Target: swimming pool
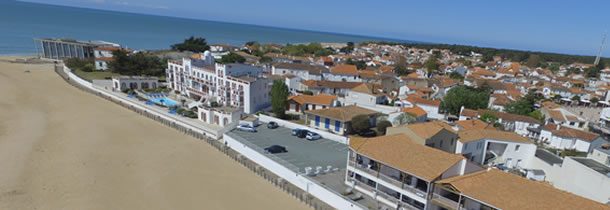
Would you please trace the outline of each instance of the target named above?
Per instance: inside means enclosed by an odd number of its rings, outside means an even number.
[[[173,100],[166,97],[161,97],[163,98],[153,98],[149,100],[153,102],[156,104],[161,104],[168,107],[177,106],[178,104],[177,102]]]

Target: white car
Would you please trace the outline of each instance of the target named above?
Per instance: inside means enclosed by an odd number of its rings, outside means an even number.
[[[313,132],[308,132],[306,135],[306,139],[311,141],[320,139],[322,137],[318,134]]]
[[[237,130],[238,129],[242,131],[251,132],[257,132],[257,130],[253,127],[249,125],[245,124],[241,124],[237,126]]]

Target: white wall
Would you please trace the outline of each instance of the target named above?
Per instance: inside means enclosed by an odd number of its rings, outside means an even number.
[[[553,180],[554,186],[560,189],[603,203],[610,202],[610,178],[581,164],[569,157],[564,159],[561,169],[556,179]]]
[[[337,209],[354,210],[367,209],[367,208],[348,199],[327,188],[313,180],[294,171],[289,169],[257,151],[257,150],[246,145],[225,134],[223,138],[228,146],[241,154],[287,181]]]
[[[302,125],[290,122],[276,118],[262,114],[258,115],[258,117],[261,122],[268,123],[268,122],[273,121],[277,123],[281,126],[292,129],[297,128],[306,128],[311,130],[315,130],[316,134],[317,133],[324,138],[344,144],[348,144],[349,139],[347,137],[341,136],[324,131],[316,129],[313,129],[304,125]]]

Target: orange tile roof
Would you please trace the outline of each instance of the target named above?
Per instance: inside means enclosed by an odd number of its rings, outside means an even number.
[[[485,129],[472,129],[470,130],[465,130],[458,132],[460,142],[466,143],[483,139],[491,139],[500,141],[504,141],[520,143],[526,143],[533,144],[527,139],[529,138],[524,137],[512,132],[501,131],[497,130]]]
[[[565,210],[586,209],[591,210],[596,209],[610,209],[610,207],[606,205],[557,189],[546,183],[534,181],[495,169],[490,169],[476,172],[466,175],[453,177],[438,181],[437,183],[451,188],[468,197],[492,206],[495,208],[507,210],[535,210],[546,209]]]
[[[332,67],[330,72],[333,74],[350,75],[358,75],[357,67],[355,65],[351,65],[344,64],[340,65],[339,65]]]
[[[408,97],[406,100],[414,104],[422,104],[426,105],[439,107],[441,103],[441,101],[439,100],[431,100],[418,97]]]
[[[325,109],[309,110],[305,111],[305,113],[333,119],[342,121],[347,122],[351,121],[355,116],[362,115],[371,115],[378,114],[378,112],[368,109],[360,107],[353,105],[341,107],[332,107]]]
[[[580,130],[575,129],[562,126],[557,131],[556,127],[557,128],[555,124],[548,124],[543,127],[544,130],[549,130],[554,135],[569,138],[574,138],[589,142],[591,142],[599,137],[599,135],[598,134]]]
[[[465,120],[457,121],[456,124],[461,128],[464,130],[471,130],[476,129],[474,130],[482,129],[486,129],[497,130],[492,124],[484,122],[484,121],[476,119],[473,119],[469,120]]]
[[[415,105],[416,106],[414,106],[410,108],[405,108],[404,107],[403,112],[411,114],[416,117],[420,117],[428,114],[427,113],[427,112],[420,107]]]
[[[351,89],[351,90],[356,92],[368,94],[373,95],[382,95],[374,86],[373,84],[367,83],[363,83],[359,85]]]
[[[417,123],[409,124],[405,125],[405,126],[418,136],[424,139],[429,139],[443,130],[446,130],[455,133],[454,129],[449,125],[440,121],[429,121],[431,122]]]
[[[109,62],[107,61],[112,61],[115,59],[112,57],[98,57],[94,59],[97,61],[104,61]]]
[[[290,96],[287,100],[292,100],[302,105],[303,104],[309,104],[328,105],[328,106],[332,105],[333,101],[337,99],[337,96],[325,94],[314,95],[316,96],[306,95],[302,95]]]
[[[413,175],[424,180],[429,181],[435,180],[445,172],[464,159],[462,156],[448,153],[415,142],[406,135],[402,134],[398,134],[369,138],[352,137],[349,142],[349,147],[358,153],[381,163],[395,168]]]
[[[490,76],[495,77],[496,75],[496,73],[482,68],[475,68],[475,70],[472,74],[476,75],[485,76]]]

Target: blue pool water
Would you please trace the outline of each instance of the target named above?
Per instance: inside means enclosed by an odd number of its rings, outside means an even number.
[[[171,99],[165,97],[161,98],[153,98],[149,100],[157,104],[162,104],[168,107],[177,106],[178,104],[177,102]]]

